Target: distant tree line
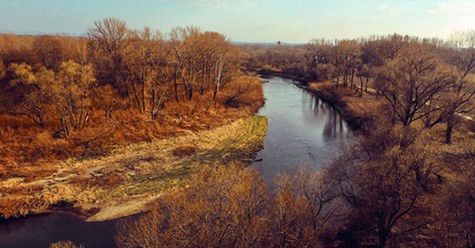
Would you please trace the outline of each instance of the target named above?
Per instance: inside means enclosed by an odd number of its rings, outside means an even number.
[[[280,46],[249,45],[244,48],[252,55],[246,60],[249,67],[271,68],[294,73],[306,80],[319,82],[330,81],[336,85],[351,89],[361,96],[366,92],[372,91],[379,96],[383,97],[393,117],[393,121],[397,121],[406,126],[411,126],[416,120],[423,120],[427,129],[441,123],[446,123],[445,142],[451,143],[452,132],[455,125],[461,117],[474,111],[475,87],[475,32],[463,32],[454,34],[448,41],[436,39],[422,39],[414,37],[396,35],[371,37],[367,39],[347,40],[315,40],[306,45]]]

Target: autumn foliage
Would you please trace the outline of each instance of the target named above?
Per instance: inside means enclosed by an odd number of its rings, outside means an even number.
[[[255,77],[245,75],[240,69],[241,53],[239,48],[233,45],[220,33],[204,32],[197,28],[176,28],[165,38],[160,32],[145,28],[141,30],[131,30],[123,21],[110,18],[95,23],[84,37],[2,35],[0,39],[1,46],[0,55],[0,177],[15,172],[25,176],[24,167],[58,159],[98,156],[105,154],[112,148],[127,143],[145,141],[177,134],[186,129],[196,130],[210,128],[253,113],[261,106],[263,98],[260,83]]]

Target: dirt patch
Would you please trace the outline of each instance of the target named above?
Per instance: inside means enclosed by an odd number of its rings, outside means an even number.
[[[173,150],[172,154],[176,157],[183,157],[190,156],[194,154],[196,154],[197,150],[196,147],[192,146],[181,146],[183,147],[179,147],[174,150]]]

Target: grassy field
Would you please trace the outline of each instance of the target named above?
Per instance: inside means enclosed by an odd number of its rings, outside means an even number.
[[[161,195],[187,187],[187,179],[190,174],[204,166],[221,166],[231,163],[250,163],[256,152],[261,149],[267,128],[267,118],[260,116],[255,116],[249,118],[241,119],[215,129],[195,132],[189,131],[185,135],[131,145],[114,150],[107,156],[86,160],[70,159],[56,164],[52,167],[54,172],[47,177],[28,181],[20,177],[12,177],[0,183],[0,214],[5,218],[46,211],[53,206],[70,206],[83,213],[88,213],[89,221],[98,221],[116,218],[136,213],[145,210],[148,204]]]

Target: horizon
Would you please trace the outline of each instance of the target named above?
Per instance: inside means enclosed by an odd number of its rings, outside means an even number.
[[[403,37],[409,37],[419,39],[439,39],[443,41],[450,41],[450,37],[445,39],[437,37],[421,37],[408,35],[408,34],[391,33],[389,34],[371,35],[354,38],[344,38],[328,39],[324,37],[315,38],[310,40],[306,42],[287,42],[283,41],[267,42],[263,42],[255,41],[257,42],[247,41],[238,41],[230,40],[231,43],[237,45],[252,45],[271,46],[275,46],[279,45],[284,46],[301,46],[306,45],[314,41],[322,40],[329,41],[355,40],[376,37],[382,37],[395,35]],[[76,35],[64,33],[24,33],[4,32],[0,32],[0,36],[4,35],[25,36],[29,36],[33,37],[38,36],[51,36],[62,37],[83,38],[87,38],[87,34],[82,34]],[[213,30],[206,30],[200,29],[204,31],[209,31],[213,32]]]
[[[246,0],[239,2],[228,0],[184,0],[180,1],[162,0],[158,1],[146,0],[137,0],[132,7],[128,0],[94,2],[89,0],[80,3],[69,1],[21,0],[2,4],[5,14],[0,17],[0,33],[26,35],[57,35],[84,36],[95,21],[99,21],[105,18],[112,17],[124,20],[130,28],[137,29],[147,26],[167,34],[173,27],[184,26],[195,26],[202,29],[222,33],[232,41],[238,43],[275,43],[279,41],[288,44],[305,44],[314,39],[323,38],[330,40],[337,39],[355,39],[365,37],[397,34],[430,38],[448,39],[455,32],[475,29],[475,3],[468,0],[427,0],[419,1],[405,0],[398,2],[394,0],[384,1],[367,0],[363,1],[335,1],[331,3],[322,1],[300,0],[291,2],[287,0]],[[20,19],[15,22],[9,20]]]

